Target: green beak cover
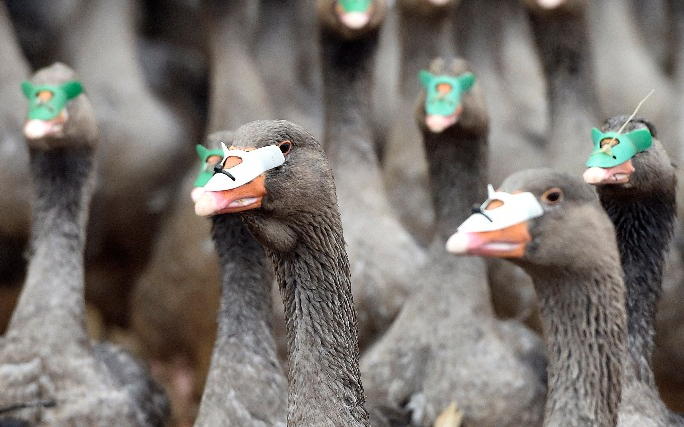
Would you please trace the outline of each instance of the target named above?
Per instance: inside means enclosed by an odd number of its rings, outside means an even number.
[[[28,119],[49,120],[53,119],[59,115],[69,101],[82,93],[83,89],[80,81],[72,80],[59,85],[42,85],[34,86],[30,81],[23,81],[21,84],[22,91],[29,101]]]
[[[365,12],[371,7],[372,0],[337,0],[342,9],[346,12]]]
[[[597,167],[608,168],[616,166],[632,158],[636,153],[644,151],[650,147],[652,143],[652,136],[648,129],[639,129],[622,134],[614,132],[608,132],[604,133],[594,127],[592,130],[592,138],[594,146],[594,150],[586,163],[587,167]]]
[[[204,187],[214,174],[213,165],[207,164],[207,160],[212,156],[217,156],[223,159],[223,151],[221,148],[215,149],[209,149],[197,143],[196,150],[198,155],[202,163],[196,180],[194,184],[195,187]]]
[[[450,116],[454,114],[459,105],[462,94],[470,90],[474,84],[475,80],[475,75],[469,72],[459,76],[439,75],[435,75],[425,70],[419,71],[419,79],[426,92],[425,110],[427,115],[433,115]]]

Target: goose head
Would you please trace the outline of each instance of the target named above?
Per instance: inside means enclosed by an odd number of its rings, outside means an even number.
[[[94,113],[91,105],[83,93],[83,89],[73,70],[64,64],[56,63],[37,72],[31,79],[22,82],[21,89],[29,101],[27,117],[23,130],[27,142],[31,147],[44,149],[65,147],[77,145],[94,145],[97,140],[98,131]]]
[[[675,169],[662,145],[658,139],[655,127],[650,122],[638,117],[631,120],[620,130],[627,120],[627,116],[617,116],[607,119],[604,123],[601,130],[594,128],[592,134],[594,149],[587,162],[588,168],[583,175],[585,182],[597,186],[600,193],[623,194],[649,193],[658,192],[675,185],[676,176]]]
[[[202,216],[222,214],[242,213],[244,219],[266,234],[265,239],[283,250],[293,244],[299,237],[295,228],[301,227],[303,218],[319,217],[331,214],[338,218],[336,197],[332,173],[320,144],[306,131],[299,126],[285,120],[260,120],[243,125],[236,132],[231,146],[224,145],[224,158],[216,168],[215,174],[204,187],[204,192],[194,205],[196,214]]]
[[[496,191],[490,185],[488,198],[480,207],[474,208],[474,212],[447,241],[447,250],[458,255],[475,255],[506,258],[526,269],[544,269],[557,272],[580,268],[585,265],[596,265],[593,261],[602,257],[602,253],[617,254],[612,224],[603,210],[591,187],[567,174],[547,169],[531,169],[518,172],[508,177]]]
[[[420,70],[419,79],[423,89],[416,108],[416,119],[419,127],[425,131],[440,133],[458,123],[464,128],[486,127],[488,122],[484,100],[474,75],[467,61],[459,58],[455,58],[448,62],[441,58],[437,58],[431,62],[428,70]]]

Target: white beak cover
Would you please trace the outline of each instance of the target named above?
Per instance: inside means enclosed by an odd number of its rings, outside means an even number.
[[[227,157],[238,157],[242,159],[242,162],[226,170],[236,179],[232,180],[228,175],[221,173],[216,173],[207,183],[204,187],[204,191],[222,191],[236,188],[248,183],[260,175],[267,171],[283,164],[285,160],[285,158],[279,147],[274,145],[266,146],[252,151],[236,150],[230,150],[222,143],[222,147],[224,154],[224,158],[222,162],[222,167]]]
[[[480,207],[480,212],[474,213],[461,224],[458,228],[458,232],[483,232],[503,229],[543,215],[544,211],[534,195],[529,192],[516,193],[498,192],[493,189],[492,185],[488,185],[488,198]],[[501,206],[489,210],[485,209],[495,200],[502,202]]]

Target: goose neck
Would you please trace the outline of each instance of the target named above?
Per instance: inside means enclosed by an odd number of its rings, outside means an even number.
[[[294,250],[286,253],[267,251],[274,264],[285,308],[288,342],[289,380],[288,424],[299,425],[328,425],[332,420],[343,425],[368,425],[368,414],[364,407],[364,395],[360,377],[357,321],[352,299],[349,266],[339,221],[329,221],[325,218],[316,218],[316,231],[311,228],[312,219],[307,219],[302,215],[298,234],[302,238]]]
[[[64,340],[63,331],[69,331],[70,338],[87,341],[87,334],[83,320],[85,316],[84,287],[84,266],[83,261],[86,226],[93,183],[93,149],[84,147],[77,149],[56,149],[51,152],[41,152],[31,151],[30,162],[34,190],[31,235],[29,250],[29,263],[24,288],[10,323],[8,331],[20,326],[21,331],[40,331],[41,341]],[[45,322],[45,313],[49,313],[49,322]]]
[[[615,226],[621,261],[625,275],[627,316],[628,320],[628,349],[636,377],[640,381],[655,385],[654,375],[652,369],[652,356],[654,347],[655,320],[658,301],[662,292],[662,283],[665,255],[672,236],[676,212],[673,192],[653,192],[641,200],[611,197],[599,192],[602,204]]]
[[[626,316],[624,308],[624,287],[619,273],[609,274],[600,266],[581,276],[556,270],[542,278],[535,277],[535,287],[540,299],[540,314],[547,342],[549,360],[548,371],[548,393],[546,407],[545,425],[584,425],[601,426],[616,425],[621,392],[622,362],[625,356],[626,326]]]

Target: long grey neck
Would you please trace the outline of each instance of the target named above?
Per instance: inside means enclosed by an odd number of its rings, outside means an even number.
[[[588,107],[595,105],[595,92],[593,88],[593,81],[586,78],[593,75],[593,66],[589,49],[590,43],[585,7],[572,13],[552,13],[542,16],[530,12],[530,21],[544,72],[547,79],[551,113],[551,117],[556,117],[564,112],[563,107],[570,103],[581,106]]]
[[[536,291],[540,300],[540,315],[547,343],[549,361],[548,368],[548,392],[546,405],[545,426],[616,426],[618,407],[620,401],[622,365],[625,353],[626,327],[626,317],[624,307],[624,288],[618,272],[613,275],[605,272],[613,270],[608,265],[595,267],[580,274],[556,269],[534,279]],[[618,269],[620,265],[612,265]]]
[[[302,215],[291,220],[298,223],[300,241],[294,250],[284,253],[266,250],[274,265],[284,303],[287,325],[289,371],[288,416],[288,425],[330,425],[330,419],[336,425],[368,425],[368,414],[364,407],[365,400],[359,370],[359,355],[357,321],[351,291],[349,263],[345,250],[339,215]],[[316,230],[311,230],[311,224],[316,224]]]
[[[664,262],[673,231],[676,214],[674,188],[669,191],[653,192],[642,195],[638,200],[628,195],[621,197],[607,194],[599,188],[599,196],[604,209],[614,223],[627,291],[626,303],[628,320],[628,351],[638,379],[655,387],[655,381],[652,369],[652,356],[654,348],[655,319],[657,304],[661,294]]]
[[[572,12],[540,14],[530,13],[530,20],[535,41],[546,80],[551,124],[549,147],[549,156],[552,163],[564,170],[581,170],[584,166],[586,147],[579,144],[584,140],[577,133],[577,129],[588,129],[597,121],[597,103],[588,26],[585,7]]]
[[[397,5],[398,14],[399,38],[401,47],[400,54],[400,68],[399,85],[401,94],[406,97],[414,98],[419,89],[418,74],[421,69],[425,69],[433,58],[451,53],[446,51],[445,47],[451,44],[444,43],[446,26],[452,22],[450,10],[425,17],[408,8]]]
[[[325,130],[323,145],[334,169],[339,162],[378,163],[373,146],[371,93],[373,88],[373,73],[375,54],[378,41],[378,31],[374,30],[360,38],[352,40],[343,40],[326,28],[321,28],[321,41],[323,92],[325,108]]]
[[[210,116],[207,128],[211,131],[226,129],[236,129],[244,123],[258,119],[270,118],[274,116],[270,99],[271,94],[266,92],[264,82],[249,47],[254,39],[255,31],[251,14],[256,3],[248,0],[233,0],[228,2],[210,1],[206,10],[209,26],[210,80],[212,97],[209,101]]]
[[[484,72],[502,69],[503,65],[502,49],[504,38],[504,20],[510,15],[507,10],[513,3],[506,0],[488,0],[486,1],[464,1],[459,4],[455,16],[454,35],[457,54],[462,57],[469,59],[475,68],[479,70],[478,75]]]
[[[93,153],[91,148],[57,149],[48,152],[30,151],[30,166],[35,194],[32,209],[32,224],[28,272],[22,293],[9,325],[8,335],[17,334],[26,339],[39,339],[45,344],[64,345],[64,331],[69,331],[68,339],[86,343],[88,338],[85,326],[84,277],[83,257],[86,226],[93,183]]]
[[[488,152],[487,137],[466,131],[455,125],[440,133],[435,133],[424,130],[423,135],[426,155],[428,159],[428,169],[436,218],[435,235],[444,242],[470,214],[472,206],[480,203],[486,199],[487,176],[486,178]]]
[[[265,254],[262,246],[255,239],[244,224],[238,215],[217,215],[212,218],[213,224],[212,235],[218,255],[222,273],[222,291],[218,321],[217,346],[227,346],[230,340],[240,340],[251,346],[263,346],[262,351],[255,349],[260,354],[275,354],[275,345],[272,333],[272,318],[271,289],[274,279],[273,269]]]

